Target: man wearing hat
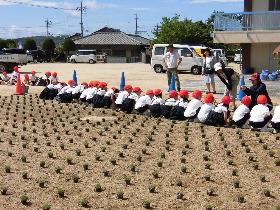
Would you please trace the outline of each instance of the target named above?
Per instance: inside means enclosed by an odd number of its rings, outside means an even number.
[[[167,70],[168,83],[168,87],[169,87],[171,82],[172,76],[172,74],[174,74],[177,88],[177,91],[180,91],[180,82],[178,74],[178,66],[181,64],[182,60],[182,59],[178,52],[174,50],[174,46],[171,44],[167,47],[168,51],[164,56],[163,58],[163,62]]]
[[[251,100],[252,100],[250,107],[251,110],[255,105],[259,104],[257,102],[257,100],[258,96],[263,95],[265,95],[267,99],[267,103],[270,110],[270,112],[273,108],[273,105],[271,100],[269,96],[267,91],[266,86],[260,79],[260,75],[259,73],[255,73],[253,74],[252,74],[250,79],[252,83],[252,86],[249,88],[245,86],[241,86],[241,88],[247,96],[251,96]]]

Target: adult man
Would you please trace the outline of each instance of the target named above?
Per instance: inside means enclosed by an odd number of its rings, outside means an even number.
[[[182,59],[178,52],[174,50],[174,48],[172,44],[171,43],[168,47],[168,52],[164,55],[163,60],[165,66],[167,70],[168,84],[168,86],[170,86],[172,75],[173,73],[176,81],[177,91],[180,91],[180,83],[178,74],[178,70],[177,70],[179,65],[181,64],[182,60]]]

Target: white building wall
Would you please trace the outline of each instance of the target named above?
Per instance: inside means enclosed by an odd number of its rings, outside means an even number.
[[[252,0],[253,2],[252,12],[253,11],[268,11],[269,7],[269,0]]]

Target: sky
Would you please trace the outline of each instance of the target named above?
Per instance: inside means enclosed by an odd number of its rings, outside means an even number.
[[[119,29],[127,33],[135,33],[135,15],[137,12],[139,19],[139,30],[144,32],[140,35],[151,38],[154,27],[159,24],[164,16],[171,17],[178,13],[182,19],[186,18],[194,20],[205,20],[211,15],[214,10],[218,11],[233,12],[239,12],[243,11],[243,0],[83,0],[83,3],[87,8],[84,15],[84,21],[85,35],[89,34],[105,26]],[[57,36],[62,34],[71,35],[80,32],[80,17],[79,12],[75,10],[80,4],[80,0],[0,0],[0,38],[15,38],[42,35],[46,35],[46,20],[52,21],[49,30],[50,34]],[[41,8],[43,6],[52,8]],[[61,9],[52,9],[54,7]]]

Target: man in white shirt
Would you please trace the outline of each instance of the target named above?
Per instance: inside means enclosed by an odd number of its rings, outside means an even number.
[[[167,70],[168,83],[168,87],[170,87],[171,80],[172,76],[173,73],[176,81],[177,91],[180,91],[180,82],[178,74],[178,70],[177,70],[179,65],[181,64],[182,60],[182,59],[178,52],[174,49],[173,45],[169,45],[168,48],[168,52],[164,55],[163,60],[164,65]]]

